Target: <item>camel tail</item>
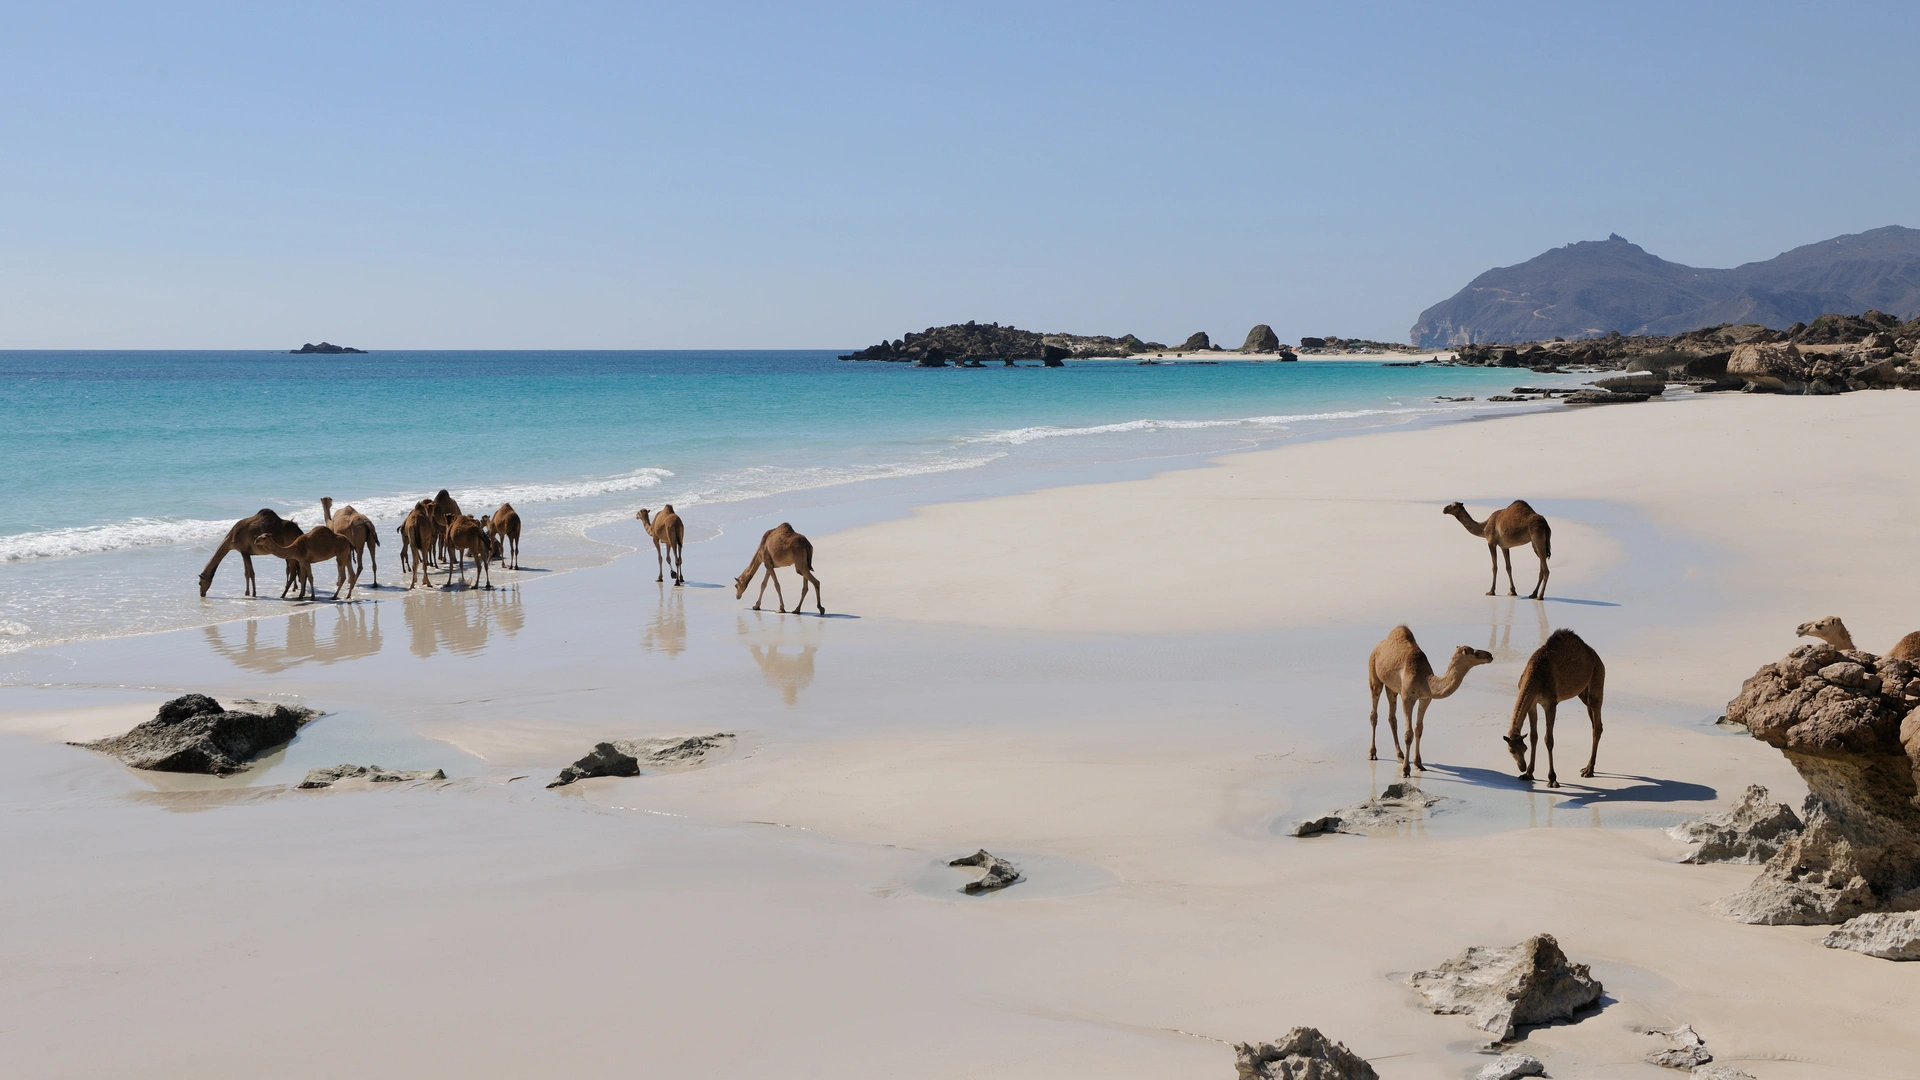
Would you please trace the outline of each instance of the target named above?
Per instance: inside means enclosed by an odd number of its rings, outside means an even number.
[[[1541,525],[1541,557],[1551,558],[1551,526],[1543,519]]]

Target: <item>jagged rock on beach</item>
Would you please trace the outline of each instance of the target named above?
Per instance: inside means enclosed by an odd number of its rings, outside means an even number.
[[[1695,845],[1679,862],[1695,864],[1718,863],[1762,864],[1775,855],[1788,837],[1799,834],[1804,828],[1800,818],[1788,804],[1770,801],[1767,789],[1760,785],[1750,785],[1741,800],[1724,812],[1677,825],[1668,830],[1671,837]]]
[[[1588,965],[1570,962],[1551,935],[1539,934],[1513,947],[1474,946],[1437,968],[1410,974],[1405,981],[1423,997],[1428,1008],[1436,1014],[1468,1014],[1478,1028],[1493,1033],[1499,1042],[1511,1040],[1518,1028],[1574,1018],[1576,1013],[1598,1002],[1603,992],[1602,984],[1591,976]]]
[[[121,736],[71,744],[107,754],[126,765],[143,770],[227,775],[243,770],[262,752],[286,743],[319,713],[306,707],[236,700],[230,709],[207,695],[188,694],[162,704],[154,719],[143,722]]]
[[[947,864],[952,867],[983,867],[986,871],[980,878],[965,884],[964,891],[969,894],[974,894],[1002,889],[1023,880],[1023,876],[1017,867],[1003,859],[992,855],[984,849],[980,849],[975,854],[955,859]]]
[[[623,752],[610,742],[603,742],[596,745],[592,751],[561,771],[546,787],[553,788],[567,785],[586,778],[607,776],[630,777],[640,775],[640,764],[633,755]]]
[[[1803,807],[1804,831],[1786,838],[1751,887],[1715,905],[1722,915],[1747,923],[1808,925],[1838,923],[1868,912],[1920,908],[1920,805],[1916,805],[1915,759],[1920,750],[1920,674],[1906,661],[1816,643],[1797,647],[1780,661],[1761,667],[1726,709],[1728,721],[1745,725],[1750,735],[1779,749],[1807,783],[1810,793]]]
[[[1710,1064],[1694,1067],[1689,1074],[1691,1080],[1756,1080],[1751,1074],[1731,1066]]]
[[[1373,830],[1391,828],[1421,819],[1433,806],[1445,801],[1445,797],[1426,793],[1409,781],[1397,781],[1384,788],[1378,797],[1325,815],[1300,821],[1292,827],[1291,836],[1303,837],[1335,832],[1363,835]]]
[[[604,776],[630,777],[639,775],[642,764],[659,768],[687,768],[704,763],[706,759],[729,748],[735,735],[725,732],[701,736],[629,740],[613,740],[597,744],[592,751],[564,770],[546,786],[550,788],[568,785],[581,779]]]
[[[1567,395],[1562,400],[1569,405],[1588,405],[1635,403],[1647,401],[1651,394],[1644,392],[1621,392],[1599,389],[1577,391]]]
[[[1639,1029],[1642,1034],[1663,1037],[1673,1045],[1649,1053],[1644,1057],[1648,1063],[1669,1068],[1690,1070],[1713,1061],[1713,1057],[1705,1048],[1705,1041],[1688,1025],[1682,1025],[1679,1029],[1669,1030],[1650,1028]]]
[[[1371,1065],[1341,1043],[1331,1040],[1313,1027],[1295,1027],[1273,1042],[1235,1044],[1237,1080],[1378,1080],[1378,1075]]]
[[[1510,1053],[1503,1054],[1494,1061],[1481,1069],[1476,1075],[1475,1080],[1518,1080],[1525,1077],[1539,1077],[1545,1075],[1544,1064],[1537,1059],[1527,1054]]]
[[[1855,917],[1828,933],[1821,943],[1829,948],[1850,950],[1878,958],[1897,961],[1920,961],[1920,911],[1869,913]]]
[[[337,782],[349,779],[364,779],[372,783],[388,783],[430,780],[442,780],[446,778],[444,770],[389,770],[377,765],[368,766],[343,764],[336,766],[311,769],[298,787],[302,789],[315,789],[328,787]]]

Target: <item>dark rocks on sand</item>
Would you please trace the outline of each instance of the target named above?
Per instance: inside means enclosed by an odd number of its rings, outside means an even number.
[[[1855,917],[1827,934],[1822,943],[1827,947],[1854,951],[1878,958],[1899,961],[1920,961],[1920,912],[1909,911],[1896,913],[1871,913]]]
[[[1539,934],[1513,947],[1474,946],[1435,969],[1414,972],[1405,981],[1421,995],[1429,1009],[1436,1014],[1465,1014],[1481,1029],[1493,1033],[1498,1041],[1512,1040],[1518,1028],[1574,1018],[1576,1013],[1598,1002],[1604,988],[1591,974],[1587,965],[1570,962],[1550,935]]]
[[[619,749],[611,742],[603,742],[596,745],[592,751],[560,772],[556,778],[548,784],[548,788],[564,786],[586,778],[607,776],[630,777],[640,775],[640,764],[634,756]]]
[[[358,348],[338,346],[324,341],[318,344],[306,343],[299,349],[288,351],[293,354],[364,354],[364,350]]]
[[[735,737],[731,732],[700,736],[629,740],[613,740],[597,744],[591,752],[561,772],[547,787],[559,787],[585,778],[605,776],[630,777],[639,775],[641,766],[668,769],[685,769],[703,764],[709,758],[730,748]]]
[[[1515,1053],[1501,1054],[1495,1061],[1482,1068],[1476,1075],[1475,1080],[1516,1080],[1520,1078],[1545,1076],[1544,1064],[1530,1055]]]
[[[1651,395],[1643,392],[1617,392],[1598,389],[1577,391],[1564,397],[1565,403],[1571,405],[1592,405],[1645,402]]]
[[[444,771],[439,769],[427,770],[389,770],[377,765],[368,766],[342,764],[337,766],[312,769],[298,786],[302,789],[315,789],[328,787],[341,780],[354,779],[364,779],[372,783],[388,783],[446,779]]]
[[[1001,889],[1021,881],[1023,876],[1017,867],[1003,859],[992,855],[984,849],[980,849],[975,854],[950,861],[948,865],[954,867],[983,867],[986,871],[980,878],[965,885],[964,892],[974,894]]]
[[[1208,335],[1204,332],[1195,332],[1176,350],[1180,352],[1197,352],[1212,351],[1213,347]]]
[[[244,769],[262,752],[289,742],[302,726],[320,714],[305,707],[240,700],[230,709],[204,694],[188,694],[163,704],[152,720],[143,722],[125,734],[106,739],[71,744],[105,753],[126,765],[144,770],[227,775]]]
[[[1445,797],[1426,793],[1409,781],[1397,781],[1388,785],[1377,798],[1321,816],[1296,822],[1290,835],[1301,837],[1337,832],[1364,835],[1370,831],[1397,827],[1422,818],[1431,807],[1443,801]]]
[[[1680,861],[1684,863],[1721,863],[1761,864],[1774,856],[1788,837],[1798,835],[1804,827],[1800,818],[1788,804],[1770,801],[1767,789],[1759,785],[1750,785],[1741,800],[1726,811],[1672,827],[1669,836],[1695,845]]]
[[[1655,396],[1663,394],[1667,381],[1663,374],[1653,373],[1634,373],[1594,380],[1593,385],[1599,389],[1618,392],[1639,393]]]
[[[1266,324],[1258,324],[1250,330],[1244,343],[1238,351],[1242,353],[1277,353],[1282,351],[1282,344],[1270,326]]]
[[[1799,646],[1780,661],[1760,668],[1727,708],[1728,721],[1745,726],[1751,736],[1779,749],[1809,785],[1802,833],[1786,838],[1751,887],[1717,904],[1720,913],[1746,923],[1807,925],[1840,923],[1864,913],[1920,908],[1920,805],[1916,805],[1915,759],[1920,757],[1920,673],[1906,661],[1817,643]]]
[[[1329,1039],[1314,1027],[1295,1027],[1274,1042],[1242,1043],[1235,1046],[1238,1080],[1378,1080],[1378,1074],[1369,1063],[1340,1043]]]

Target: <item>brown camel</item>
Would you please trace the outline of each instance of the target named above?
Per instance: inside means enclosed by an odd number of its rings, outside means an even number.
[[[337,513],[332,510],[333,499],[324,496],[321,501],[323,512],[323,521],[355,545],[355,561],[356,571],[370,563],[373,575],[371,584],[377,587],[377,549],[379,542],[375,526],[367,517],[350,505],[342,507]]]
[[[315,527],[289,544],[281,544],[269,539],[267,545],[272,553],[300,565],[301,590],[297,598],[313,598],[317,596],[313,575],[313,564],[330,558],[335,561],[338,574],[333,599],[340,599],[343,586],[350,600],[360,572],[353,560],[354,546],[351,540],[325,525]]]
[[[1554,727],[1557,703],[1578,697],[1587,707],[1592,727],[1592,749],[1588,763],[1580,772],[1580,777],[1593,777],[1603,728],[1601,712],[1603,700],[1605,669],[1600,657],[1576,633],[1564,628],[1555,630],[1530,657],[1522,673],[1509,731],[1504,738],[1523,780],[1533,780],[1539,742],[1539,711],[1544,710],[1549,768],[1548,787],[1559,787],[1554,766]],[[1527,742],[1520,737],[1522,723],[1530,720],[1531,754]]]
[[[666,573],[671,569],[676,587],[684,584],[683,557],[684,523],[671,504],[665,504],[659,513],[651,516],[647,508],[640,509],[635,516],[642,521],[655,546],[658,565],[657,582],[664,581]]]
[[[1384,689],[1389,707],[1389,727],[1403,777],[1410,776],[1413,767],[1425,771],[1420,752],[1426,711],[1432,700],[1449,697],[1460,687],[1468,670],[1493,661],[1492,653],[1462,645],[1455,649],[1445,674],[1436,678],[1428,659],[1407,626],[1395,626],[1370,654],[1368,676],[1371,696],[1369,761],[1377,759],[1377,719],[1379,698]],[[1396,698],[1407,720],[1407,742],[1402,751],[1395,714]]]
[[[471,516],[461,514],[447,526],[444,542],[449,558],[447,586],[451,587],[457,571],[464,586],[464,558],[470,555],[476,565],[475,587],[479,587],[483,574],[486,578],[486,588],[491,588],[488,566],[491,544],[484,526]]]
[[[418,584],[431,562],[430,553],[436,542],[433,538],[433,501],[423,499],[418,502],[396,529],[401,541],[402,568],[410,572],[409,589]]]
[[[505,549],[502,542],[510,546],[511,554],[508,564],[509,569],[518,570],[518,552],[521,528],[521,519],[510,503],[503,503],[494,513],[485,525],[497,551]]]
[[[447,489],[440,489],[432,501],[433,535],[432,533],[433,551],[436,563],[439,556],[451,556],[450,551],[445,547],[447,529],[463,514],[457,501],[452,497]]]
[[[1548,561],[1551,555],[1551,530],[1548,522],[1524,501],[1515,501],[1506,508],[1494,512],[1483,522],[1476,522],[1459,502],[1449,503],[1442,511],[1456,518],[1470,533],[1487,541],[1492,568],[1492,583],[1486,595],[1496,595],[1501,557],[1505,559],[1511,595],[1518,595],[1513,580],[1510,549],[1529,543],[1540,561],[1539,578],[1528,598],[1543,601],[1545,587],[1550,575]]]
[[[1848,630],[1838,616],[1829,616],[1814,621],[1802,624],[1797,629],[1797,636],[1811,636],[1823,640],[1838,649],[1851,651],[1856,648]],[[1903,660],[1911,664],[1920,664],[1920,631],[1906,634],[1882,656]]]
[[[199,591],[202,598],[206,595],[219,564],[230,551],[239,553],[243,561],[246,596],[257,596],[255,573],[251,556],[278,555],[264,546],[269,537],[286,544],[301,535],[297,522],[281,518],[275,511],[263,508],[254,515],[239,520],[232,526],[199,576]]]
[[[790,524],[784,522],[764,534],[748,568],[736,578],[736,598],[742,598],[755,572],[764,565],[765,573],[753,610],[760,610],[768,580],[773,583],[780,612],[785,614],[784,601],[774,568],[790,565],[802,581],[802,591],[794,612],[801,612],[809,582],[813,588],[819,615],[824,615],[820,584],[812,571],[813,547],[807,538],[793,530]]]

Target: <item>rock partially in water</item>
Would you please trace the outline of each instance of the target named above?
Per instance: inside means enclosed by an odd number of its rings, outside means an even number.
[[[984,849],[980,849],[975,854],[950,861],[948,865],[954,867],[983,867],[986,871],[980,878],[966,884],[963,890],[969,894],[974,894],[1002,889],[1023,879],[1017,867],[1003,859],[992,855]]]
[[[1475,1080],[1518,1080],[1525,1077],[1538,1077],[1546,1075],[1543,1063],[1530,1055],[1515,1053],[1503,1054],[1476,1074]]]
[[[143,770],[226,775],[243,770],[261,753],[289,742],[302,726],[321,714],[312,709],[240,699],[229,709],[205,694],[188,694],[162,704],[153,720],[145,721],[123,735],[74,745],[102,752],[129,766]]]
[[[1645,402],[1651,395],[1643,392],[1619,392],[1600,389],[1581,390],[1565,396],[1562,400],[1569,405],[1585,405]]]
[[[1273,1043],[1242,1043],[1235,1046],[1238,1080],[1378,1080],[1378,1075],[1371,1065],[1341,1043],[1329,1039],[1314,1027],[1295,1027]]]
[[[1467,1014],[1480,1029],[1493,1033],[1498,1041],[1511,1040],[1518,1028],[1574,1018],[1576,1013],[1598,1002],[1604,989],[1591,975],[1588,965],[1570,962],[1551,935],[1539,934],[1513,947],[1474,946],[1437,968],[1411,974],[1406,979],[1435,1014]]]
[[[1446,797],[1425,793],[1409,781],[1397,781],[1388,785],[1377,798],[1321,816],[1300,821],[1292,827],[1291,836],[1302,837],[1334,832],[1364,835],[1371,831],[1398,827],[1422,819],[1433,806],[1443,801]]]
[[[605,776],[630,777],[639,775],[642,766],[667,769],[687,769],[703,764],[706,760],[730,749],[735,738],[730,732],[701,736],[608,741],[597,744],[592,752],[562,771],[548,787],[560,787],[586,778]]]
[[[1827,934],[1822,943],[1828,948],[1845,949],[1884,959],[1899,961],[1920,961],[1920,912],[1909,911],[1896,913],[1880,912],[1857,916]]]
[[[592,751],[560,772],[546,787],[553,788],[567,785],[586,778],[607,776],[630,777],[640,775],[640,765],[634,755],[624,752],[608,741],[596,745]]]
[[[1645,1060],[1652,1064],[1669,1068],[1691,1070],[1711,1062],[1714,1058],[1705,1048],[1705,1041],[1688,1025],[1682,1025],[1679,1029],[1667,1030],[1651,1028],[1640,1028],[1642,1034],[1663,1037],[1671,1045],[1646,1055]]]
[[[377,765],[367,766],[348,764],[312,769],[298,786],[302,789],[315,789],[328,787],[341,780],[354,779],[364,779],[372,783],[388,783],[446,779],[444,771],[439,769],[427,770],[389,770]]]
[[[1698,864],[1719,862],[1747,864],[1763,864],[1778,852],[1787,838],[1799,834],[1804,828],[1799,816],[1785,803],[1771,802],[1766,787],[1751,784],[1740,801],[1724,812],[1674,826],[1668,835],[1695,846],[1679,861]]]

